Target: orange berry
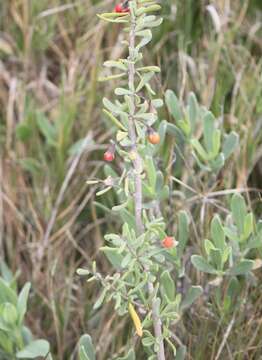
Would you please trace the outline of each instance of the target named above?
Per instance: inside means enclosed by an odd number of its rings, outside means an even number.
[[[155,145],[160,143],[160,136],[157,132],[153,131],[154,132],[150,132],[148,136],[148,139],[151,144]]]
[[[171,248],[174,247],[175,244],[174,239],[173,237],[167,236],[163,239],[162,243],[163,247],[167,248]]]

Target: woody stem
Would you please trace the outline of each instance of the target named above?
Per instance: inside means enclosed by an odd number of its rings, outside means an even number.
[[[142,203],[143,199],[141,174],[143,170],[143,161],[138,151],[137,142],[137,136],[135,124],[135,63],[134,59],[135,49],[135,39],[136,17],[132,9],[130,15],[131,19],[129,37],[129,51],[128,74],[128,80],[129,90],[132,92],[131,99],[132,104],[129,115],[129,120],[128,131],[130,139],[132,143],[132,149],[134,154],[133,167],[135,188],[134,197],[135,210],[136,230],[138,235],[142,234],[144,230],[142,215]],[[152,314],[154,333],[158,343],[157,360],[165,360],[165,354],[162,330],[162,324],[161,319],[158,314],[158,306],[154,286],[152,282],[148,282],[148,290],[151,300]],[[135,4],[136,0],[133,1]]]

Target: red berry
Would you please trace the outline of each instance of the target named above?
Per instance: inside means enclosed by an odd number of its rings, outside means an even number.
[[[114,9],[115,12],[118,13],[122,13],[123,12],[123,8],[121,4],[117,4]]]
[[[171,248],[174,247],[174,238],[169,236],[167,236],[163,239],[162,243],[163,247],[167,248]]]
[[[104,154],[104,160],[108,162],[112,162],[113,161],[115,157],[114,153],[109,150],[107,150]]]
[[[118,13],[126,13],[130,11],[129,7],[127,6],[123,7],[122,4],[117,4],[114,9],[115,12]]]
[[[151,131],[148,136],[148,139],[151,144],[155,145],[160,143],[160,136],[157,132],[153,131]]]

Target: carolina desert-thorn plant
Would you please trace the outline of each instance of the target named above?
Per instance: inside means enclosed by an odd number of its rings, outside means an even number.
[[[111,69],[112,73],[106,74],[99,80],[123,79],[123,86],[114,89],[118,99],[114,102],[106,98],[102,99],[105,107],[104,112],[118,129],[115,140],[109,147],[104,156],[104,161],[111,162],[115,159],[115,150],[124,161],[124,171],[119,175],[106,166],[107,177],[104,181],[88,180],[89,184],[102,183],[103,189],[96,194],[99,196],[114,188],[120,201],[119,205],[113,207],[112,211],[120,215],[123,221],[122,234],[109,234],[104,237],[110,245],[101,248],[116,270],[114,275],[104,277],[97,272],[95,262],[92,269],[78,269],[79,275],[91,275],[88,281],[99,280],[103,287],[101,294],[94,306],[95,309],[101,306],[104,301],[115,300],[115,309],[120,315],[129,314],[133,322],[138,336],[142,338],[142,342],[148,359],[164,360],[170,348],[175,357],[176,349],[172,341],[170,326],[178,320],[182,312],[203,292],[200,287],[191,287],[183,302],[180,294],[176,293],[175,285],[169,272],[175,266],[182,272],[181,258],[187,241],[189,220],[187,214],[182,210],[178,215],[178,243],[173,236],[166,235],[166,225],[161,215],[160,202],[169,197],[169,188],[164,183],[164,177],[161,171],[157,169],[154,159],[165,136],[166,122],[158,123],[158,131],[153,128],[158,120],[157,109],[163,105],[163,100],[154,98],[155,94],[149,82],[160,69],[156,66],[142,66],[143,56],[141,49],[152,40],[152,28],[160,25],[163,20],[152,14],[161,8],[155,1],[141,0],[120,3],[113,13],[99,14],[100,18],[107,21],[126,25],[125,29],[128,33],[128,38],[124,43],[128,48],[128,58],[115,61],[105,61],[104,66]],[[132,349],[125,359],[135,359],[135,353]]]
[[[102,188],[95,195],[100,196],[114,188],[120,203],[112,208],[112,213],[123,221],[121,234],[106,234],[105,239],[109,245],[101,248],[116,271],[111,275],[104,276],[97,271],[95,262],[91,269],[78,269],[78,275],[89,276],[88,281],[98,280],[103,288],[93,308],[97,309],[105,302],[115,300],[115,310],[120,315],[128,314],[132,320],[137,334],[141,340],[147,359],[185,358],[185,347],[172,330],[184,312],[202,293],[201,286],[191,286],[183,291],[183,296],[177,292],[172,273],[176,280],[185,274],[183,258],[189,235],[189,215],[184,211],[177,212],[176,234],[166,234],[167,226],[161,214],[161,203],[170,196],[169,186],[165,183],[163,173],[157,167],[157,154],[164,144],[166,132],[175,135],[178,144],[188,148],[196,165],[201,168],[201,176],[207,183],[207,187],[212,186],[208,178],[214,179],[238,144],[238,137],[237,133],[224,134],[221,124],[210,111],[199,105],[194,94],[190,94],[187,105],[183,107],[172,91],[168,90],[165,97],[167,106],[176,123],[159,121],[157,109],[163,105],[163,100],[155,98],[155,93],[151,86],[151,79],[161,70],[156,66],[143,66],[143,47],[149,43],[152,38],[151,29],[161,24],[162,20],[153,14],[161,8],[155,1],[145,0],[123,1],[117,5],[114,12],[98,15],[104,21],[123,24],[128,35],[123,45],[128,47],[128,58],[104,62],[106,70],[100,80],[120,79],[121,85],[115,89],[116,100],[103,99],[104,113],[117,129],[116,136],[111,142],[104,156],[105,162],[112,163],[117,155],[122,158],[122,173],[117,173],[109,165],[105,166],[105,180],[89,180],[88,184],[96,184]],[[251,249],[261,246],[261,224],[256,224],[253,215],[247,212],[243,197],[235,193],[231,202],[231,214],[223,221],[216,214],[211,223],[210,240],[204,240],[205,256],[193,255],[191,259],[194,266],[197,270],[220,277],[229,277],[236,283],[236,276],[248,274],[254,267]],[[96,359],[90,336],[84,335],[79,345],[79,355],[81,360]],[[126,355],[117,359],[136,359],[136,353],[132,347]],[[179,343],[180,347],[177,352],[173,340]],[[205,195],[199,194],[200,200]]]

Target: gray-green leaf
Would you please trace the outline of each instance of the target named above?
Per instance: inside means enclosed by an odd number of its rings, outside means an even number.
[[[217,273],[216,269],[215,269],[201,256],[197,255],[193,255],[191,258],[191,261],[193,265],[194,265],[197,270],[207,273],[211,274],[215,274]]]
[[[96,356],[95,355],[95,350],[92,342],[92,338],[87,334],[83,335],[82,335],[79,341],[79,345],[78,343],[79,349],[79,360],[95,360]]]
[[[49,344],[46,340],[42,339],[37,340],[33,341],[20,351],[16,353],[16,357],[20,359],[34,359],[40,357],[46,357],[49,351]]]

